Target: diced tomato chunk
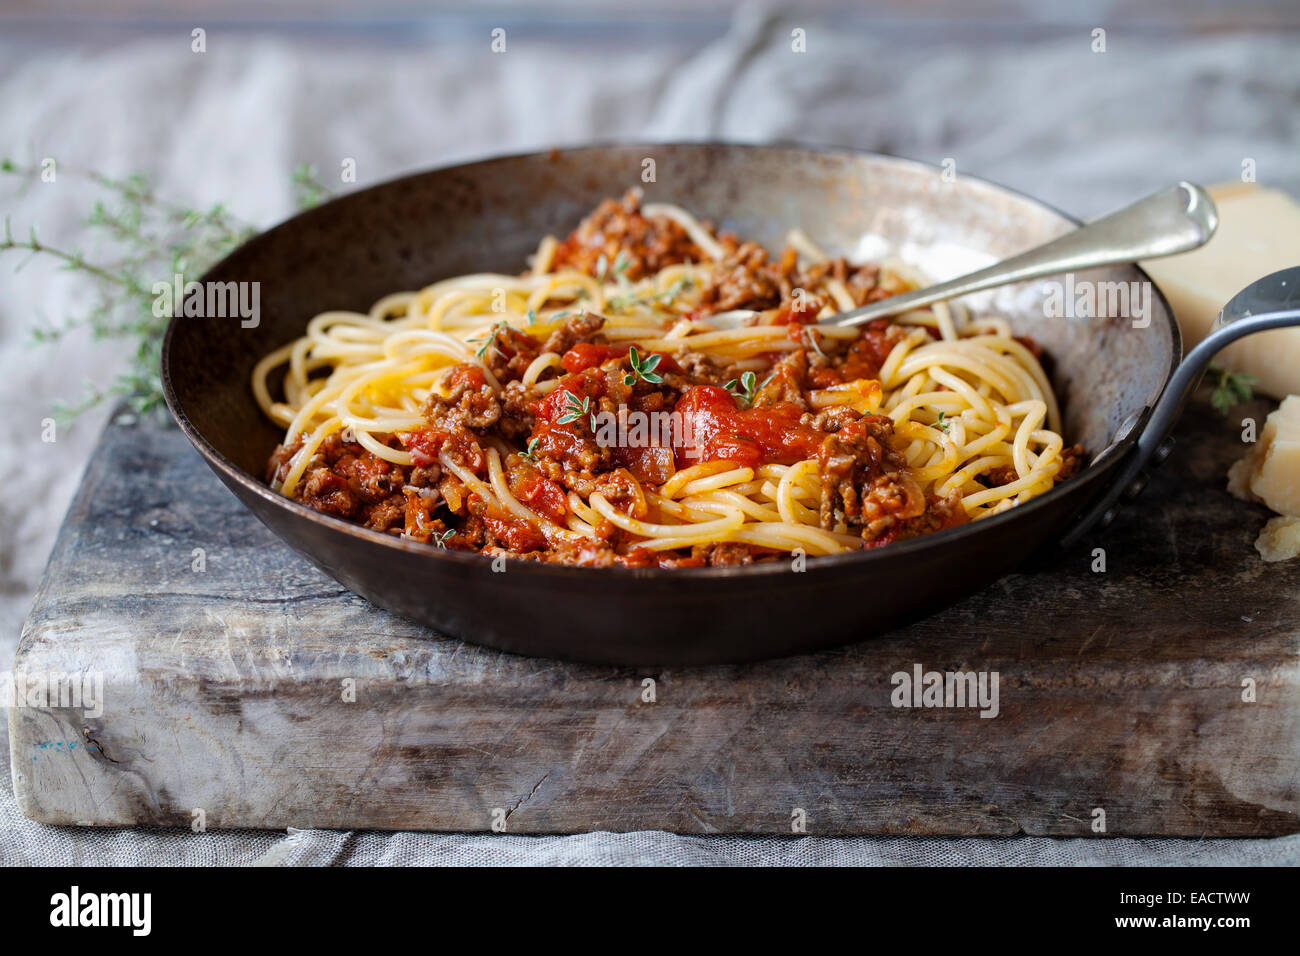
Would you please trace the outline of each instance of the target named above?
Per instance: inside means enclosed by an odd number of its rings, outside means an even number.
[[[728,460],[747,466],[769,463],[790,464],[812,457],[816,452],[824,436],[814,428],[801,423],[803,410],[795,403],[781,402],[760,408],[740,409],[730,392],[716,386],[694,386],[686,391],[676,406],[682,415],[687,439],[676,451],[678,468],[705,461]]]
[[[605,345],[590,343],[578,343],[562,355],[561,363],[565,370],[571,373],[578,373],[590,368],[596,367],[611,358],[618,357],[628,354],[629,349],[628,345],[620,346]]]
[[[542,549],[547,545],[543,535],[529,523],[509,516],[489,513],[483,516],[483,520],[489,531],[510,550],[517,553],[524,553]]]
[[[445,377],[444,384],[448,391],[453,391],[460,386],[467,386],[472,390],[478,390],[487,384],[482,368],[474,363],[464,363],[454,367]]]
[[[421,467],[427,467],[438,461],[440,452],[450,436],[448,432],[442,429],[428,427],[409,432],[399,433],[398,438],[409,448],[414,464]]]
[[[579,343],[567,351],[561,358],[561,364],[569,373],[577,373],[596,367],[613,358],[619,358],[629,355],[630,344],[614,345],[587,343]],[[656,354],[661,357],[655,371],[681,373],[681,367],[666,353],[639,353],[643,361]]]
[[[558,524],[563,524],[568,510],[566,493],[559,485],[540,475],[530,474],[520,478],[516,485],[512,486],[511,490],[520,501],[535,511],[546,516]]]
[[[638,481],[653,485],[660,485],[667,481],[676,471],[675,456],[672,448],[660,446],[644,446],[640,447],[617,447],[614,451],[614,459],[617,464],[626,468]]]

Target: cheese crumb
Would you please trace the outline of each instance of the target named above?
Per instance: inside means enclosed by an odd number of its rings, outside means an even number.
[[[1292,558],[1300,554],[1300,395],[1286,397],[1279,407],[1268,416],[1257,442],[1245,456],[1231,467],[1228,474],[1228,491],[1236,497],[1265,505],[1281,516],[1268,522],[1255,544],[1265,561],[1278,561]]]
[[[1264,561],[1273,562],[1292,559],[1300,555],[1300,517],[1280,516],[1268,520],[1254,545]]]

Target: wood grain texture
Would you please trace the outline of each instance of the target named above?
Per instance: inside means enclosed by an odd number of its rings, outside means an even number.
[[[337,827],[487,831],[496,815],[514,833],[661,828],[680,832],[790,833],[794,809],[807,812],[807,832],[820,834],[1091,835],[1094,808],[1104,808],[1108,835],[1261,836],[1300,831],[1300,562],[1265,566],[1251,545],[1266,513],[1223,492],[1226,466],[1242,452],[1237,426],[1200,402],[1189,410],[1170,461],[1109,531],[1069,553],[1045,556],[978,595],[901,632],[834,652],[762,664],[649,673],[522,658],[439,637],[367,605],[289,551],[239,506],[176,431],[115,424],[107,430],[64,525],[21,641],[15,674],[102,673],[104,712],[94,719],[71,707],[16,706],[9,719],[15,791],[25,814],[49,823],[190,825],[200,808],[207,827]],[[891,675],[920,663],[925,670],[998,672],[1000,714],[983,720],[975,709],[893,707]],[[1107,571],[1092,572],[1093,548],[1105,547]],[[1257,702],[1241,701],[1245,677],[1257,682]],[[656,702],[642,701],[644,679],[655,680]],[[206,571],[192,571],[196,547],[204,550]],[[871,600],[867,580],[850,600]],[[343,700],[347,680],[355,682],[355,703]],[[1237,410],[1263,419],[1263,404]]]

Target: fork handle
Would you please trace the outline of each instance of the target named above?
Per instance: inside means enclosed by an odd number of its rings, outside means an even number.
[[[973,273],[864,306],[826,320],[829,324],[850,326],[984,290],[1047,276],[1172,255],[1195,249],[1210,239],[1219,222],[1213,201],[1202,187],[1184,181],[1147,197],[1047,243]]]

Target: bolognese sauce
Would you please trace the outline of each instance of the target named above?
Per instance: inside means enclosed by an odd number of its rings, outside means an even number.
[[[656,213],[631,194],[602,204],[565,238],[544,243],[531,270],[504,291],[507,318],[470,282],[402,300],[407,312],[372,313],[347,339],[326,327],[283,362],[318,361],[332,376],[295,379],[284,402],[263,402],[272,416],[298,428],[271,454],[266,479],[310,508],[389,534],[443,548],[578,565],[692,567],[743,564],[782,558],[804,541],[812,554],[876,547],[954,527],[1048,489],[1076,471],[1084,450],[1059,441],[1034,342],[975,324],[951,333],[952,319],[877,320],[858,329],[824,333],[818,319],[901,292],[909,285],[889,269],[787,247],[773,259],[764,248],[680,215]],[[355,384],[356,374],[338,343],[377,341],[373,395]],[[964,342],[1006,359],[983,378],[963,370]],[[608,441],[607,432],[630,421],[671,422],[671,429],[642,428],[634,440]],[[711,317],[745,313],[739,335],[710,324]],[[325,401],[333,376],[342,376],[331,427]],[[358,427],[368,411],[394,427]]]

